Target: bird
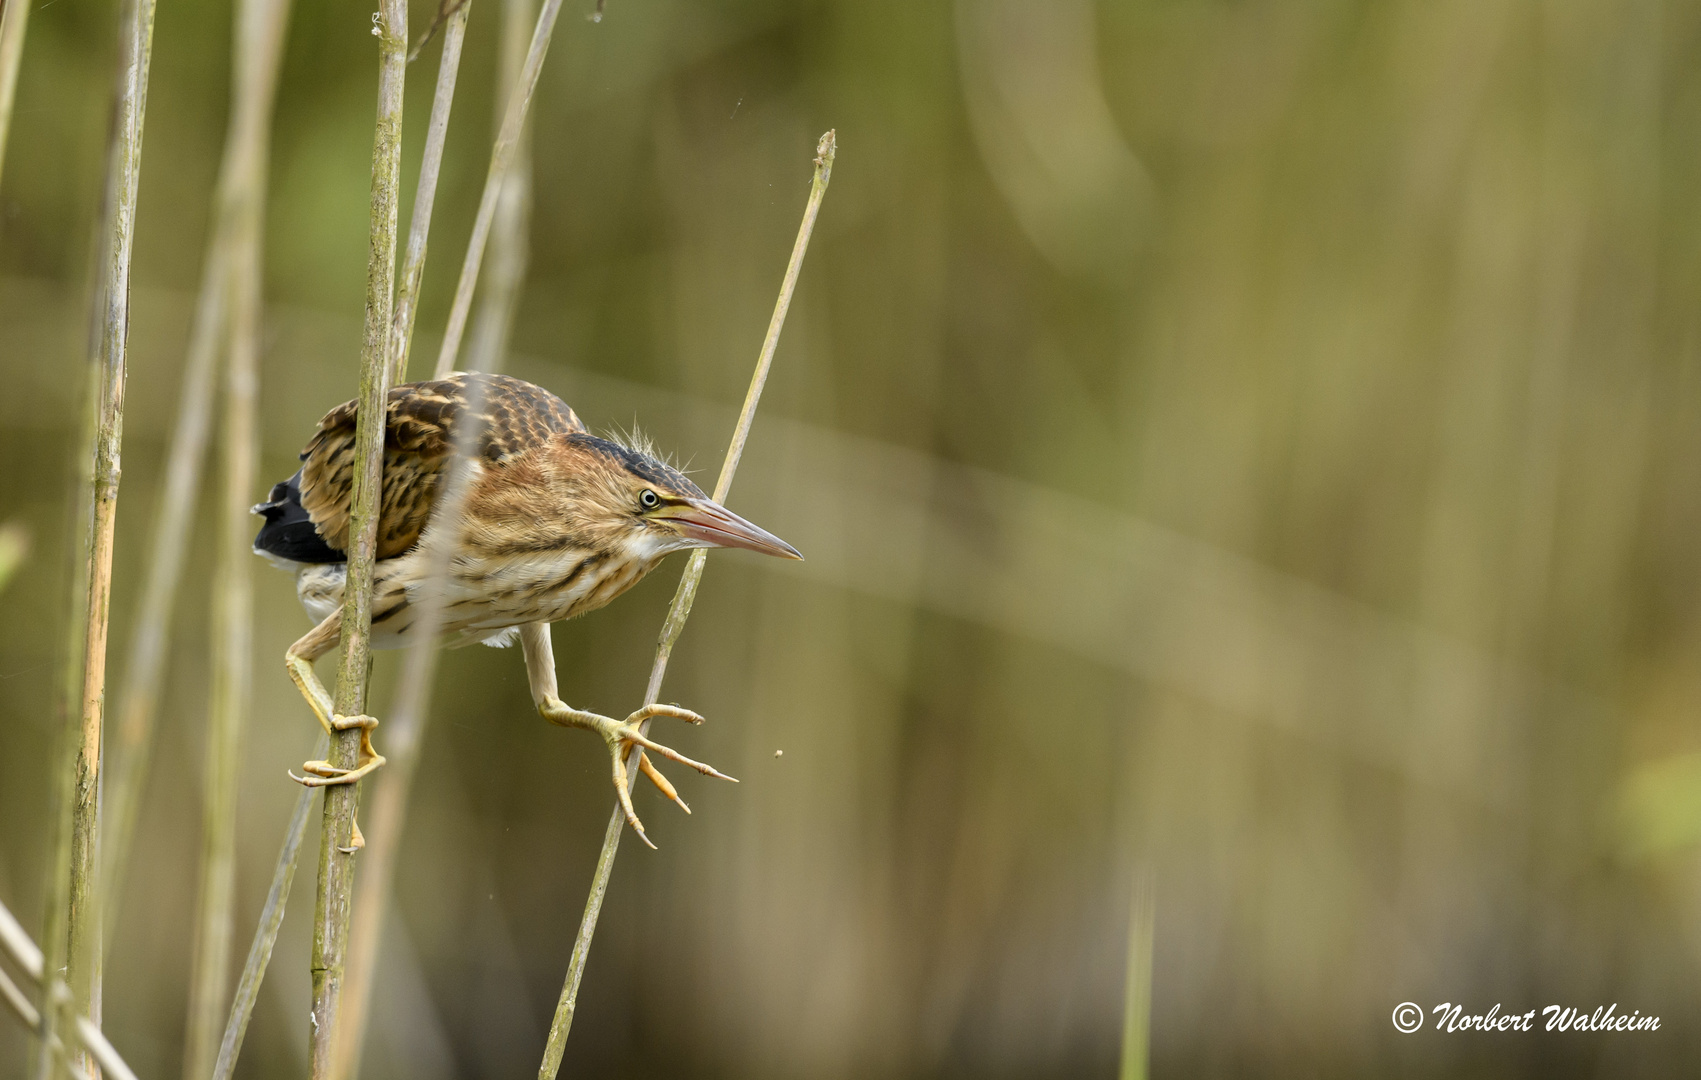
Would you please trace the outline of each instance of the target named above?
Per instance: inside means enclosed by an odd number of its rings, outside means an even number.
[[[400,385],[387,392],[383,474],[372,590],[371,645],[376,649],[404,647],[418,634],[425,589],[441,589],[439,632],[451,647],[479,643],[499,647],[521,644],[535,707],[549,723],[595,731],[612,757],[612,775],[627,822],[653,848],[629,797],[625,756],[639,746],[639,768],[664,794],[690,812],[675,788],[648,760],[647,751],[725,780],[732,778],[648,738],[638,725],[655,716],[702,723],[700,715],[675,705],[648,704],[621,720],[568,706],[558,695],[549,625],[593,611],[618,598],[674,551],[714,547],[741,548],[780,558],[802,560],[796,548],[712,500],[640,436],[593,436],[566,402],[540,386],[507,375],[454,373],[443,378]],[[326,732],[361,729],[360,753],[352,770],[310,760],[296,780],[312,787],[356,782],[386,763],[372,744],[374,717],[338,715],[312,664],[340,643],[353,481],[356,403],[349,400],[326,413],[300,455],[301,468],[252,510],[263,519],[253,551],[295,574],[298,598],[316,625],[285,652],[288,672]],[[465,492],[457,514],[438,520],[459,439],[465,449]],[[429,554],[448,544],[447,572],[434,584]]]

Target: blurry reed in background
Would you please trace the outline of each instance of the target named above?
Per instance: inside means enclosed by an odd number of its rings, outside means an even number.
[[[727,768],[742,785],[682,784],[691,818],[638,802],[661,851],[630,850],[613,878],[563,1074],[654,1076],[1112,1076],[1121,1065],[1136,880],[1151,881],[1150,1075],[1662,1076],[1681,1072],[1698,1052],[1701,756],[1701,369],[1695,292],[1701,281],[1701,13],[1648,0],[1169,3],[615,0],[599,24],[567,4],[534,102],[529,260],[503,368],[558,392],[596,429],[634,422],[702,470],[717,461],[803,197],[796,164],[830,124],[847,146],[732,504],[805,552],[795,566],[719,552],[674,657],[669,690],[710,719],[678,748]],[[444,654],[378,963],[363,1078],[516,1075],[534,1070],[608,810],[602,749],[536,721],[516,657],[479,649]],[[78,438],[84,276],[105,138],[111,11],[55,3],[32,11],[0,193],[0,515],[32,530],[30,559],[0,598],[0,899],[33,921],[50,864],[46,818],[70,455]],[[346,394],[360,330],[373,90],[368,11],[317,6],[293,18],[278,99],[266,242],[261,476],[288,475],[303,432]],[[135,258],[125,484],[114,578],[114,626],[132,626],[222,145],[229,7],[196,0],[159,11]],[[155,766],[142,798],[126,898],[108,951],[105,1030],[143,1077],[180,1069],[200,789]],[[314,727],[274,658],[306,628],[288,577],[255,567],[255,686],[239,790],[237,924],[257,912]],[[564,697],[603,712],[630,707],[675,577],[664,569],[623,603],[554,631]],[[474,6],[433,223],[438,253],[463,249],[487,168],[502,5]],[[1401,1036],[1387,1014],[1401,1001],[1631,1007],[1667,1017],[1660,1033],[1619,1038]],[[207,691],[209,535],[193,538],[154,761],[198,764]],[[296,904],[248,1037],[244,1076],[299,1075],[307,1042],[307,904]],[[441,256],[425,270],[416,337],[435,353],[458,267]],[[423,138],[432,79],[413,77],[405,138]],[[379,655],[374,709],[384,717],[400,657]],[[22,1032],[0,1023],[0,1063],[23,1061]]]

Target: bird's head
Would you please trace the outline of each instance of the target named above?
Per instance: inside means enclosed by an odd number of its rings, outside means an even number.
[[[553,463],[554,487],[563,495],[570,529],[597,548],[619,550],[639,562],[651,562],[673,551],[691,548],[736,547],[784,558],[802,560],[801,554],[786,542],[711,500],[686,475],[658,458],[645,444],[629,445],[580,433],[558,436]]]

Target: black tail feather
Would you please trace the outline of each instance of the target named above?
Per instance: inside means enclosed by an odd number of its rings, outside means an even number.
[[[253,513],[266,519],[253,544],[254,551],[301,563],[334,563],[346,561],[346,556],[328,545],[320,536],[300,501],[300,471],[288,480],[274,485],[268,501],[252,508]]]

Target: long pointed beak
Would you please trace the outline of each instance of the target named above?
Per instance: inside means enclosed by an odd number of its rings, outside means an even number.
[[[663,510],[655,516],[672,522],[690,542],[692,546],[742,548],[773,556],[800,560],[804,557],[786,542],[709,499],[691,499]]]

